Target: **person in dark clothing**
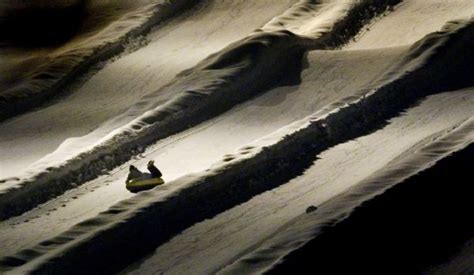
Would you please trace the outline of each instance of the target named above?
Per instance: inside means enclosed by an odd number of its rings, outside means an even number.
[[[127,183],[131,181],[132,180],[136,180],[141,178],[144,177],[144,173],[143,173],[139,170],[133,165],[130,165],[129,169],[129,173],[126,181]]]
[[[148,169],[150,173],[144,173],[142,172],[133,165],[130,165],[129,172],[126,182],[127,184],[131,181],[137,181],[144,180],[152,178],[159,178],[163,175],[162,174],[158,168],[154,165],[154,161],[150,160],[147,165],[147,169]]]
[[[151,174],[151,177],[154,178],[158,178],[162,177],[162,174],[160,170],[154,165],[154,161],[152,160],[150,160],[147,165],[147,168]]]

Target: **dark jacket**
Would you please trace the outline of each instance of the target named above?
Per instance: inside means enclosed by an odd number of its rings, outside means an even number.
[[[162,173],[161,172],[157,167],[152,164],[148,164],[150,165],[147,165],[147,168],[151,174],[152,178],[158,178],[162,177]]]
[[[144,175],[144,173],[143,173],[136,168],[135,166],[131,165],[129,169],[129,173],[126,181],[127,183],[132,180],[136,180],[142,178]]]

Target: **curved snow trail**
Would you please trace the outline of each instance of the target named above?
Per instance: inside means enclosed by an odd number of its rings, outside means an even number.
[[[0,124],[0,150],[2,154],[0,161],[0,178],[18,175],[28,166],[47,154],[52,152],[67,138],[85,135],[109,119],[121,113],[144,95],[153,91],[168,83],[178,73],[193,66],[200,60],[239,39],[244,37],[290,7],[297,0],[270,0],[248,1],[244,0],[232,1],[206,0],[190,10],[151,31],[148,45],[135,52],[118,58],[97,72],[77,90],[54,104],[11,119]],[[156,95],[164,102],[175,94],[168,94]],[[128,120],[122,120],[121,124],[126,124]],[[122,125],[112,125],[117,128]]]
[[[132,196],[124,187],[124,181],[128,172],[128,165],[132,163],[141,169],[145,167],[148,160],[153,158],[162,172],[166,181],[170,181],[188,173],[203,170],[226,154],[250,142],[317,111],[322,107],[332,102],[347,96],[360,89],[369,85],[394,64],[406,48],[366,51],[311,51],[307,57],[307,68],[301,73],[301,84],[276,88],[254,99],[237,106],[224,114],[203,124],[159,142],[146,150],[139,159],[133,160],[112,171],[110,176],[103,176],[91,182],[72,190],[41,207],[17,218],[13,218],[0,225],[0,257],[33,245],[58,234],[80,221],[90,218],[107,209],[117,202]],[[34,229],[36,234],[29,234]],[[354,67],[362,68],[354,71]]]
[[[406,110],[402,115],[391,120],[387,126],[371,134],[336,146],[321,153],[310,168],[302,175],[291,180],[286,184],[257,196],[246,202],[222,213],[211,219],[196,224],[161,246],[149,257],[128,270],[132,274],[148,273],[185,274],[191,272],[198,274],[207,274],[214,273],[257,247],[268,238],[275,234],[279,228],[305,212],[308,207],[313,205],[318,206],[351,187],[377,171],[387,166],[395,160],[411,155],[419,148],[431,143],[439,136],[470,119],[474,120],[474,94],[472,89],[460,91],[448,92],[428,97],[417,106]],[[246,273],[245,268],[237,273]],[[442,107],[438,102],[443,102]]]

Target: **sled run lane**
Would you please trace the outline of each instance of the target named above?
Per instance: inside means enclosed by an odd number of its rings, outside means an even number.
[[[149,233],[140,223],[147,217],[161,218],[164,223],[174,224],[175,228],[164,229],[151,221],[149,225],[166,236],[160,239],[122,241],[127,245],[151,244],[137,253],[142,255],[152,252],[146,259],[128,268],[127,272],[157,272],[182,273],[190,270],[206,273],[219,271],[234,272],[269,269],[280,259],[313,237],[314,228],[321,221],[307,220],[304,211],[311,206],[331,205],[333,199],[353,187],[362,186],[386,170],[401,170],[393,181],[394,185],[431,166],[435,162],[456,151],[461,151],[472,142],[473,104],[472,82],[466,78],[466,68],[473,68],[468,57],[464,64],[455,54],[449,64],[444,53],[464,51],[464,42],[473,40],[471,23],[460,23],[449,31],[406,47],[424,35],[416,32],[398,40],[402,44],[376,46],[374,41],[394,35],[408,25],[387,29],[371,39],[371,30],[382,28],[387,20],[401,20],[409,13],[424,16],[420,11],[424,1],[407,1],[376,23],[356,42],[341,51],[311,51],[304,58],[303,69],[299,80],[274,89],[237,106],[220,116],[148,147],[141,155],[107,175],[73,189],[64,195],[23,216],[2,222],[5,239],[5,256],[13,254],[24,248],[30,248],[2,260],[2,268],[14,271],[69,271],[79,259],[74,257],[95,247],[93,241],[103,241],[105,248],[98,249],[97,254],[114,248],[110,238],[125,233],[139,237],[136,227]],[[287,135],[291,137],[282,144],[297,144],[306,126],[315,123],[314,139],[322,138],[324,145],[316,143],[313,155],[291,159],[297,171],[292,171],[275,184],[274,178],[252,180],[252,168],[247,176],[238,163],[255,158],[255,169],[260,169],[263,152],[268,152],[268,163],[274,163],[273,157],[281,157],[283,162],[276,164],[286,168],[284,152],[294,150],[288,145],[275,146]],[[88,220],[115,203],[131,196],[122,187],[129,163],[143,167],[149,158],[155,159],[170,184],[121,202],[95,218]],[[188,212],[177,208],[200,201],[199,197],[210,202],[204,205],[219,211],[209,213],[198,207]],[[250,192],[238,191],[239,185],[232,184],[232,179],[218,176],[227,174],[248,183]],[[369,98],[380,94],[380,109],[357,99],[364,94]],[[229,186],[228,192],[202,184],[213,177],[218,178],[214,184]],[[444,23],[427,21],[426,32],[438,30]],[[467,2],[453,1],[461,12],[469,13]],[[363,189],[366,200],[373,196],[373,188]],[[239,146],[240,151],[212,165]],[[348,205],[341,213],[359,205],[347,199]],[[399,101],[390,91],[408,94]],[[301,233],[303,239],[288,239],[294,232]],[[357,118],[363,112],[361,122],[350,116],[353,108]],[[442,82],[451,76],[460,83]],[[328,139],[318,132],[329,128]],[[25,233],[45,227],[34,236]],[[299,218],[310,231],[301,230]],[[440,3],[450,20],[454,11],[446,11]],[[416,165],[413,169],[406,168],[406,162]],[[183,154],[189,158],[189,162],[183,162]],[[85,221],[71,229],[66,229],[81,221]],[[303,153],[308,143],[301,143]],[[69,260],[70,267],[60,261]],[[280,246],[286,249],[265,249]],[[270,175],[272,170],[262,170]],[[384,125],[384,118],[391,119]],[[107,268],[93,261],[100,268]]]

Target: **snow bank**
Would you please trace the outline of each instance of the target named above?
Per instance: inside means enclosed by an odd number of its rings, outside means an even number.
[[[247,274],[268,273],[285,274],[291,271],[311,269],[314,273],[330,271],[335,272],[359,271],[364,272],[381,270],[391,265],[391,271],[398,273],[414,272],[419,273],[423,270],[415,270],[433,259],[433,255],[448,248],[439,239],[435,239],[437,234],[454,236],[447,231],[458,234],[468,228],[466,216],[461,213],[468,213],[469,199],[466,192],[472,189],[466,180],[469,174],[468,167],[474,155],[474,116],[412,153],[405,154],[344,193],[319,206],[316,210],[301,215],[279,229],[271,239],[266,241],[257,249],[219,272],[221,274]],[[457,204],[459,213],[442,212]],[[445,225],[440,225],[448,215],[451,222]],[[406,239],[400,236],[413,236]],[[423,209],[421,215],[418,209]],[[346,264],[340,266],[341,261]],[[393,192],[398,192],[394,197]],[[431,247],[437,248],[430,251]],[[453,193],[458,194],[449,197]],[[380,255],[382,249],[384,254]]]
[[[473,20],[451,22],[440,32],[430,35],[410,48],[402,62],[382,78],[373,89],[360,91],[359,95],[344,99],[313,115],[240,149],[236,154],[229,155],[206,171],[185,176],[153,190],[139,194],[128,200],[121,202],[95,218],[82,222],[55,238],[44,242],[33,248],[25,250],[14,256],[2,259],[1,269],[15,271],[72,272],[80,265],[94,271],[115,272],[150,252],[157,246],[187,227],[199,221],[213,216],[262,192],[284,183],[310,164],[315,155],[333,145],[370,132],[380,127],[388,119],[426,95],[471,85],[472,57],[461,54],[464,50],[472,48],[474,29]],[[439,159],[471,142],[473,122],[471,118],[439,143],[447,146],[426,147],[426,156]],[[85,267],[81,265],[84,261],[89,264]]]
[[[154,0],[137,3],[113,3],[117,6],[109,16],[116,19],[102,27],[93,26],[96,30],[87,30],[74,36],[67,42],[60,46],[49,48],[32,49],[17,47],[6,47],[0,50],[0,54],[4,60],[0,71],[5,79],[0,79],[1,90],[0,95],[0,121],[37,106],[57,94],[63,92],[65,86],[71,83],[75,78],[84,73],[92,66],[117,54],[126,49],[127,42],[148,32],[151,28],[194,4],[196,0]],[[98,18],[89,18],[100,26],[104,11],[110,3],[102,3],[98,0],[96,4],[87,4],[84,13],[98,13]],[[120,4],[127,6],[128,11],[122,14]],[[56,26],[65,22],[55,22]],[[5,26],[6,29],[13,26]]]
[[[222,112],[272,86],[282,84],[278,81],[299,72],[301,68],[301,58],[305,50],[337,44],[341,37],[346,37],[348,30],[357,27],[350,24],[354,21],[361,21],[371,14],[360,12],[361,9],[372,7],[372,1],[353,1],[352,6],[358,12],[334,13],[332,4],[329,9],[330,15],[324,23],[324,31],[316,38],[298,36],[286,30],[280,30],[269,32],[261,31],[231,45],[219,52],[210,56],[192,68],[181,73],[170,83],[158,91],[171,90],[179,95],[163,104],[160,99],[148,95],[124,113],[115,118],[87,136],[68,140],[55,151],[38,162],[19,180],[11,180],[0,185],[0,218],[4,219],[13,215],[17,215],[94,177],[126,161],[133,155],[143,151],[144,147],[160,139],[190,127]],[[107,134],[110,129],[109,125],[115,125],[126,117],[131,117],[131,113],[136,114],[145,113],[128,124]],[[377,1],[376,7],[387,5],[391,1]],[[334,28],[328,27],[332,21]]]

